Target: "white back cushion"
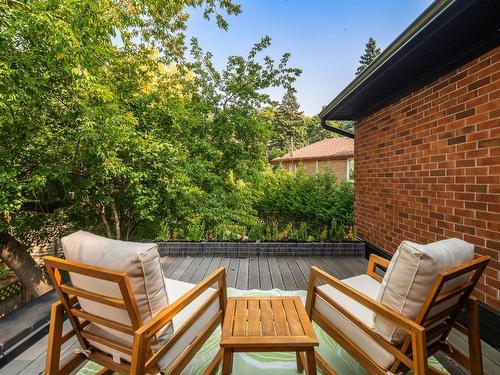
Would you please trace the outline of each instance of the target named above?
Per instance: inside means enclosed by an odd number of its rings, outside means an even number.
[[[420,311],[439,273],[473,259],[475,246],[459,239],[453,238],[436,242],[426,245],[422,245],[407,241],[403,241],[394,255],[383,279],[377,300],[408,318],[414,320]],[[402,342],[406,336],[405,332],[378,315],[374,315],[373,329],[389,342],[397,344]],[[447,283],[443,287],[442,292],[456,288],[467,280],[467,274]],[[451,301],[447,304],[456,303],[456,299]]]
[[[161,310],[168,305],[168,300],[157,245],[150,243],[138,243],[114,240],[95,235],[84,231],[79,231],[61,239],[63,249],[66,259],[87,265],[100,267],[127,273],[137,305],[142,323],[147,322]],[[75,273],[70,273],[71,282],[76,287],[111,297],[123,298],[121,293],[116,283],[90,277]],[[132,325],[126,310],[105,305],[82,298],[78,298],[81,306],[87,312],[128,325]],[[157,336],[157,340],[163,341],[169,338],[173,330],[170,322]],[[129,341],[131,336],[99,324],[101,329]]]

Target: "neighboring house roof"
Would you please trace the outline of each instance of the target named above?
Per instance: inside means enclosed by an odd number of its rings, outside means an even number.
[[[390,104],[499,45],[500,39],[500,0],[437,0],[428,8],[357,77],[329,104],[319,114],[323,126],[325,120],[359,120]]]
[[[302,160],[325,160],[339,158],[346,158],[354,156],[354,140],[350,138],[342,137],[338,138],[331,138],[323,140],[293,151],[292,153],[289,153],[282,157],[271,160],[272,163]]]

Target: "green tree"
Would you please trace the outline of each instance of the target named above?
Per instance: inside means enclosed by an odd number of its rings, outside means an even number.
[[[356,76],[357,76],[368,66],[372,63],[372,62],[381,52],[380,48],[378,48],[375,40],[371,37],[370,37],[367,43],[366,43],[364,52],[361,56],[359,61],[359,65],[356,71]]]
[[[337,135],[330,131],[326,130],[321,127],[320,120],[318,116],[314,116],[312,117],[306,117],[304,118],[307,134],[307,143],[310,144],[320,141],[324,139],[336,137]]]
[[[269,145],[271,150],[278,151],[281,155],[285,152],[289,152],[293,149],[299,148],[307,144],[307,136],[305,123],[303,114],[300,110],[300,106],[295,95],[295,89],[289,85],[279,105],[276,109],[273,121],[274,125],[273,134]]]
[[[355,130],[355,126],[354,128],[355,122],[353,121],[339,121],[337,122],[336,123],[336,127],[337,127],[342,130],[344,130],[352,134],[354,134]]]
[[[68,230],[74,225],[99,228],[108,235],[119,238],[143,221],[152,222],[154,208],[162,207],[162,201],[169,191],[187,179],[178,164],[187,156],[174,137],[165,137],[165,129],[180,127],[175,111],[182,110],[183,92],[175,92],[179,85],[166,82],[168,64],[184,62],[184,33],[188,16],[184,9],[188,6],[203,6],[205,17],[215,16],[218,25],[226,29],[227,24],[220,12],[236,15],[241,9],[227,0],[127,1],[60,0],[56,1],[8,1],[0,3],[0,129],[2,136],[0,151],[0,238],[2,245],[0,259],[13,270],[26,288],[36,295],[44,293],[49,287],[41,271],[26,250],[33,243]],[[162,108],[162,97],[175,98]],[[145,116],[149,109],[161,108],[152,115]],[[117,40],[124,46],[118,49]]]
[[[269,119],[264,109],[274,104],[265,90],[271,87],[285,87],[290,85],[300,73],[299,69],[289,67],[288,62],[290,55],[285,53],[276,64],[269,56],[261,56],[271,42],[270,37],[264,37],[260,42],[256,43],[247,56],[230,56],[223,71],[219,71],[213,66],[211,54],[203,52],[196,39],[192,40],[191,52],[195,60],[189,67],[193,74],[197,93],[192,102],[200,106],[197,111],[205,120],[195,124],[195,128],[188,130],[192,137],[197,137],[187,144],[192,158],[199,161],[191,166],[188,171],[204,196],[196,210],[202,234],[206,238],[231,238],[249,226],[253,225],[257,219],[251,205],[255,197],[253,187],[261,177],[261,172],[267,166],[266,147],[271,133]]]

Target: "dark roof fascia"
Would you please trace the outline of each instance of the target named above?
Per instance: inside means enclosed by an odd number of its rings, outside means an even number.
[[[327,114],[376,71],[388,60],[414,37],[428,24],[452,4],[456,0],[442,0],[434,3],[430,6],[411,24],[365,69],[335,98],[319,113],[319,118],[325,118]]]
[[[476,56],[480,53],[485,52],[499,39],[498,34],[494,35],[488,40],[483,41],[467,51],[463,51],[460,55],[440,66],[424,77],[413,83],[378,101],[372,106],[361,110],[348,118],[335,117],[332,113],[343,105],[346,100],[357,90],[361,89],[375,74],[382,73],[385,65],[399,52],[403,53],[401,57],[397,56],[398,60],[405,57],[409,52],[413,51],[416,47],[409,51],[404,51],[404,47],[415,38],[421,35],[425,28],[440,16],[439,23],[435,23],[433,32],[425,40],[436,33],[458,14],[462,12],[475,2],[475,0],[441,0],[435,2],[428,8],[357,77],[336,97],[320,112],[319,117],[323,120],[358,120],[368,114],[404,96],[429,82],[462,63],[466,62],[468,58]],[[326,130],[336,131],[324,126]],[[421,42],[417,38],[418,46]]]

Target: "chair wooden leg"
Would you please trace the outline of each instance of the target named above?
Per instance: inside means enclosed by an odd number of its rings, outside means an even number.
[[[203,375],[212,375],[216,373],[222,361],[223,357],[223,348],[219,349],[219,350],[216,355],[207,368],[204,372]]]
[[[468,338],[469,352],[470,370],[472,375],[482,375],[483,373],[482,354],[480,332],[479,323],[479,313],[477,301],[475,298],[470,297],[467,304],[468,326]]]
[[[145,375],[146,352],[147,348],[147,344],[145,339],[143,335],[136,333],[134,336],[132,358],[130,372],[131,374],[140,375]]]
[[[316,375],[317,373],[316,363],[315,352],[314,348],[313,348],[306,350],[306,361],[307,375]]]
[[[233,352],[231,349],[224,349],[223,354],[223,358],[222,375],[230,375],[232,372]]]
[[[444,372],[437,369],[431,366],[428,366],[428,369],[429,375],[444,375],[448,374],[448,372]]]
[[[421,331],[415,331],[411,333],[412,339],[413,366],[414,375],[428,375],[427,352],[426,339],[424,330]]]
[[[297,372],[303,372],[304,370],[303,364],[300,352],[296,352]]]
[[[96,375],[110,375],[114,373],[115,372],[111,370],[106,368],[104,368],[100,370]]]
[[[59,301],[51,305],[48,345],[45,370],[45,374],[51,375],[55,375],[59,374],[60,356],[62,342],[63,320],[64,322],[63,307]]]

